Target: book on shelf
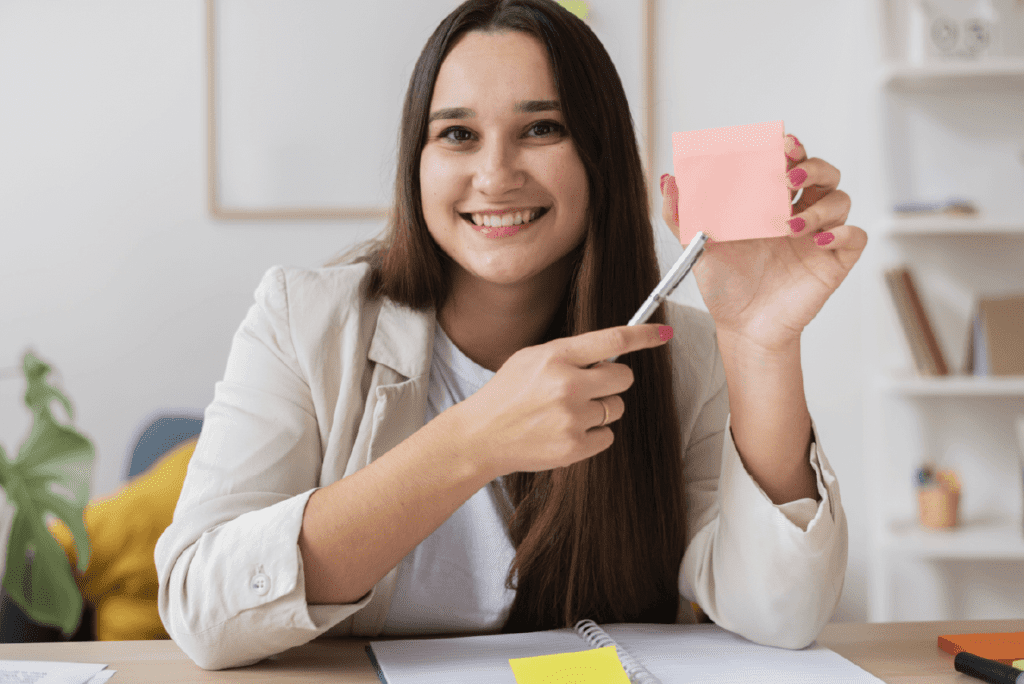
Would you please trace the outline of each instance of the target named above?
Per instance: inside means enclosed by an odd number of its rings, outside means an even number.
[[[968,343],[967,368],[969,373],[979,376],[1005,376],[1024,375],[1024,295],[981,299],[972,320]]]
[[[949,374],[949,369],[942,351],[909,270],[904,267],[888,269],[885,274],[887,284],[894,301],[897,313],[911,352],[918,373],[929,376],[943,376]]]

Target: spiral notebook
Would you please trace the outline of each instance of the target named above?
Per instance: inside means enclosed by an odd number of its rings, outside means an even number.
[[[383,684],[446,684],[473,683],[517,684],[508,659],[579,651],[604,646],[614,646],[632,684],[674,684],[678,682],[714,682],[722,684],[758,681],[784,681],[788,684],[820,684],[823,680],[835,684],[881,683],[878,679],[831,650],[814,644],[801,651],[758,645],[715,625],[614,624],[601,626],[583,620],[576,628],[538,632],[450,638],[374,641],[366,648]]]

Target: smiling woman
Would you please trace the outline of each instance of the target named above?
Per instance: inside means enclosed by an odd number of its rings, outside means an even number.
[[[270,269],[235,339],[224,381],[217,386],[172,524],[157,545],[161,616],[174,640],[203,668],[249,664],[324,633],[361,636],[537,630],[571,625],[585,617],[600,622],[694,622],[693,601],[718,624],[761,643],[800,648],[813,640],[836,606],[845,568],[846,528],[834,475],[816,442],[800,386],[799,346],[764,321],[757,306],[716,319],[694,309],[667,302],[647,326],[623,326],[659,280],[646,188],[626,97],[608,53],[585,24],[551,0],[469,0],[440,22],[416,62],[403,107],[394,203],[386,233],[323,269]],[[756,243],[744,252],[764,267],[756,274],[735,273],[725,249],[709,250],[703,282],[799,300],[758,255]],[[845,200],[831,191],[832,166],[808,159],[808,182],[841,213]],[[756,324],[782,346],[743,346],[733,333]],[[837,249],[855,262],[857,229],[832,223]],[[729,356],[720,356],[716,334],[730,333]],[[808,251],[819,222],[798,245]],[[744,427],[742,450],[732,428]],[[742,410],[729,413],[733,392]],[[753,421],[751,406],[768,417]]]
[[[440,311],[440,323],[450,337],[472,359],[495,372],[514,351],[533,343],[547,326],[558,303],[549,293],[565,291],[570,275],[568,256],[584,238],[588,195],[587,174],[564,120],[546,50],[538,40],[523,32],[474,32],[463,35],[444,60],[435,83],[427,139],[420,156],[420,178],[424,219],[435,242],[452,261],[453,293]],[[469,332],[489,328],[492,339],[481,339]],[[461,345],[461,341],[478,341],[479,349]],[[488,312],[482,321],[473,312]]]

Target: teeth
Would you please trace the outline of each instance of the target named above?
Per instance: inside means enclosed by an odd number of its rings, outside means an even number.
[[[490,228],[505,227],[527,223],[535,219],[541,210],[538,209],[525,212],[517,212],[513,214],[489,215],[475,213],[471,215],[471,219],[474,224],[478,226],[484,226]],[[486,234],[491,231],[480,231]]]

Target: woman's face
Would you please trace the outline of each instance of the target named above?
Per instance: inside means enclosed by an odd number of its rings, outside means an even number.
[[[442,63],[433,92],[427,138],[420,157],[420,182],[424,216],[430,233],[443,250],[471,277],[502,285],[521,284],[553,267],[564,267],[560,261],[582,241],[589,193],[585,169],[567,132],[546,50],[534,36],[518,32],[494,33],[470,32],[461,38]]]

